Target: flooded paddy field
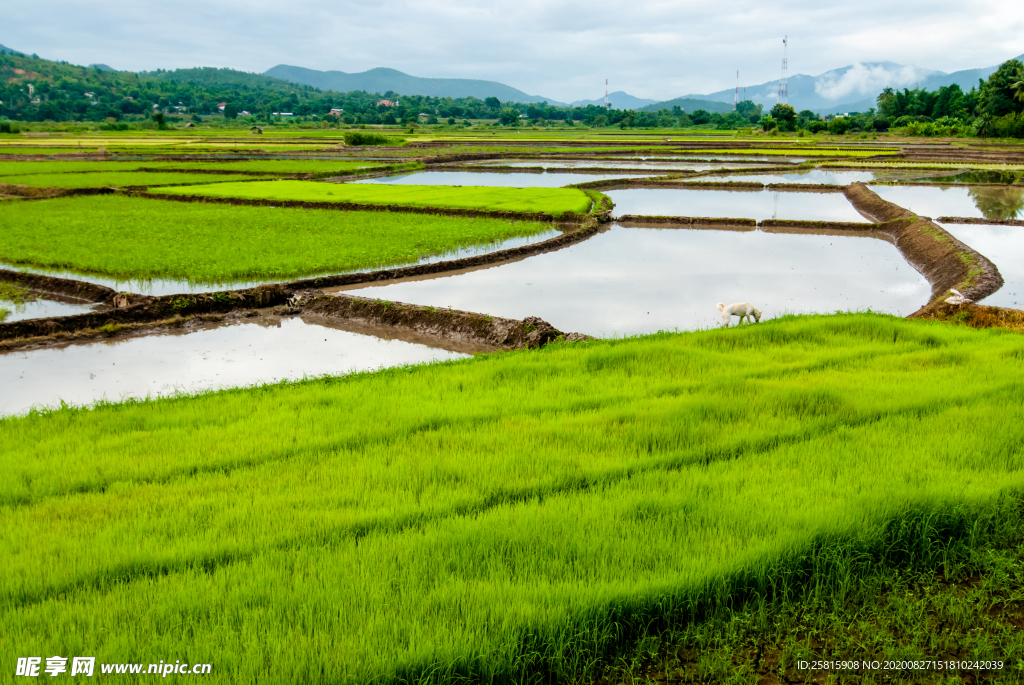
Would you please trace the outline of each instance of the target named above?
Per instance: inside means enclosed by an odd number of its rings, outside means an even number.
[[[549,169],[568,169],[607,168],[651,171],[701,171],[722,168],[736,169],[765,166],[759,163],[716,163],[697,161],[640,158],[628,159],[615,158],[615,159],[557,160],[538,159],[534,160],[504,160],[483,162],[473,166],[487,167],[492,166],[523,167],[543,167]]]
[[[353,184],[367,184],[468,186],[530,188],[558,188],[573,184],[620,178],[632,175],[650,175],[646,172],[630,172],[626,171],[608,174],[559,172],[551,173],[519,173],[513,172],[426,171],[407,174],[403,174],[352,181]]]
[[[347,330],[342,324],[321,318],[263,316],[230,325],[210,325],[200,330],[180,330],[101,342],[79,343],[44,349],[0,353],[0,415],[21,414],[35,407],[51,407],[63,401],[71,405],[86,405],[101,400],[113,401],[242,386],[330,374],[334,375],[377,368],[460,358],[466,354],[415,342]]]
[[[1024,309],[1024,227],[1017,226],[944,223],[942,227],[956,238],[970,246],[995,263],[1004,280],[1004,286],[981,302],[987,305],[1020,309]]]
[[[824,169],[811,169],[788,172],[780,172],[768,174],[738,174],[701,176],[689,180],[696,182],[759,182],[766,184],[787,183],[846,185],[856,182],[870,182],[882,179],[893,179],[891,172],[879,171],[832,171]]]
[[[872,186],[871,190],[884,199],[921,215],[933,218],[946,216],[1003,220],[1024,219],[1024,187],[1004,186]]]
[[[764,190],[741,191],[727,190],[709,190],[682,188],[630,188],[604,191],[615,203],[614,215],[674,216],[745,218],[759,221],[772,218],[794,220],[870,223],[839,193],[780,192]]]
[[[907,315],[927,302],[931,285],[907,263],[893,245],[881,239],[851,235],[820,235],[737,230],[632,227],[615,224],[608,230],[570,247],[520,261],[445,277],[428,278],[359,289],[352,294],[388,300],[481,312],[512,318],[539,316],[558,328],[602,337],[640,334],[662,330],[707,328],[720,324],[717,302],[751,301],[769,317],[785,313],[867,310]]]
[[[220,290],[249,288],[264,284],[349,273],[360,273],[377,270],[377,268],[394,268],[433,263],[482,255],[497,251],[525,246],[551,239],[562,234],[556,227],[530,236],[523,236],[462,248],[428,256],[414,262],[350,271],[325,272],[292,278],[272,278],[237,280],[214,283],[196,282],[184,279],[135,279],[61,269],[53,269],[11,264],[0,261],[0,269],[32,273],[92,283],[108,287],[120,292],[129,292],[154,296],[210,292]],[[80,309],[66,313],[75,314],[88,310]],[[65,314],[39,314],[39,316],[60,316]],[[37,318],[37,316],[20,316],[16,318]],[[7,320],[16,320],[9,316]]]

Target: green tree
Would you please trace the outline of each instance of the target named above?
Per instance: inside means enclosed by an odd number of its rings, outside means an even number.
[[[791,131],[795,129],[795,124],[798,115],[794,107],[788,104],[776,103],[770,111],[770,115],[778,124],[780,130]]]
[[[520,113],[516,108],[506,107],[500,111],[499,116],[500,123],[506,126],[518,126]]]
[[[237,105],[230,102],[226,104],[223,112],[226,119],[236,119],[238,115],[239,110]]]
[[[492,109],[501,109],[501,103],[497,97],[487,97],[484,101],[485,106]]]
[[[1024,108],[1024,101],[1017,101],[1017,91],[1014,84],[1020,81],[1020,75],[1024,68],[1024,64],[1018,60],[1009,60],[1001,65],[981,86],[981,111],[993,117],[998,117],[1008,114],[1021,112]]]
[[[707,124],[711,122],[711,114],[705,110],[701,109],[698,109],[693,112],[691,118],[694,124],[699,125]]]

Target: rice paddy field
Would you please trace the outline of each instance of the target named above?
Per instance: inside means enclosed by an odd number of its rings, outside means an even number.
[[[31,365],[50,365],[46,390],[12,400],[0,426],[0,669],[26,656],[96,656],[98,682],[113,682],[101,663],[209,663],[208,683],[441,684],[455,683],[1024,683],[1024,337],[1011,326],[987,328],[843,309],[839,297],[797,316],[759,291],[742,295],[771,313],[752,326],[651,325],[659,298],[675,298],[717,322],[715,302],[737,287],[748,260],[779,271],[781,241],[727,256],[729,272],[690,251],[667,268],[688,271],[622,312],[614,305],[673,258],[653,232],[690,246],[705,227],[664,223],[595,227],[555,247],[417,276],[404,286],[432,294],[497,276],[506,265],[530,276],[472,301],[452,295],[411,299],[424,317],[485,300],[478,322],[525,315],[511,305],[551,300],[553,312],[579,297],[568,329],[605,337],[560,339],[539,349],[498,350],[361,319],[314,320],[302,303],[127,324],[106,313],[118,298],[85,302],[31,285],[41,273],[160,296],[420,263],[544,240],[569,228],[552,222],[460,217],[451,209],[586,215],[599,195],[572,187],[428,186],[312,180],[370,172],[388,178],[416,169],[440,172],[469,163],[616,160],[628,172],[629,157],[708,162],[710,168],[749,157],[842,184],[899,171],[901,182],[940,184],[943,171],[980,170],[955,187],[963,216],[983,215],[996,196],[1017,200],[1015,150],[963,143],[943,159],[940,139],[921,147],[886,136],[771,138],[734,132],[396,129],[404,144],[347,148],[338,129],[194,130],[3,136],[0,184],[21,185],[0,201],[0,268],[28,273],[0,279],[0,387],[17,394]],[[793,219],[787,201],[822,226],[713,226],[735,239],[784,232],[786,245],[812,239],[844,268],[857,252],[832,243],[878,238],[842,196],[768,193],[760,218]],[[723,190],[702,210],[685,189],[651,189],[640,179],[612,214],[658,215],[650,193],[679,196],[671,215],[729,217],[751,194]],[[911,268],[896,245],[883,245],[908,278],[857,285],[873,297],[918,308],[934,285]],[[827,671],[798,665],[811,660],[959,660],[954,668]],[[572,269],[555,266],[615,235],[632,243]],[[140,391],[111,397],[92,392],[108,364]],[[150,347],[177,351],[158,355],[162,391],[144,395],[157,374],[139,360]],[[797,259],[776,280],[818,291]],[[16,339],[11,332],[43,315],[56,333]],[[600,316],[639,322],[626,338],[597,327]],[[871,187],[897,203],[937,189]],[[54,312],[81,312],[96,318],[79,332]],[[17,156],[97,152],[86,159],[17,160]],[[809,212],[825,200],[848,206],[849,216]],[[369,303],[391,313],[391,296],[369,289]],[[1012,253],[1010,224],[1004,242],[993,263]],[[336,203],[339,207],[272,206],[284,202]],[[207,341],[230,339],[230,357]],[[529,334],[537,321],[512,320]],[[121,387],[102,376],[95,387]]]
[[[457,209],[475,209],[520,212],[539,212],[555,216],[571,213],[586,213],[592,205],[592,199],[580,190],[565,188],[511,188],[456,186],[411,186],[334,184],[299,181],[280,180],[271,182],[231,183],[202,186],[191,186],[186,189],[161,189],[153,191],[161,194],[227,198],[309,202],[329,202],[420,207],[437,207]]]
[[[807,570],[819,572],[817,592],[839,588],[890,564],[921,563],[1022,532],[1020,446],[1024,441],[1024,357],[1018,336],[861,314],[781,319],[753,327],[598,342],[296,384],[81,410],[72,409],[3,420],[0,434],[5,570],[0,593],[5,653],[96,653],[98,661],[180,659],[215,664],[214,682],[410,682],[570,680],[595,676],[594,665],[624,643],[654,636],[666,622],[696,619],[715,607],[798,595]]]
[[[39,188],[49,187],[54,188],[92,188],[204,184],[224,180],[233,180],[231,175],[218,175],[202,174],[116,171],[110,172],[97,171],[85,173],[58,173],[54,174],[36,173],[20,175],[0,176],[0,184],[22,185]],[[238,179],[252,179],[247,175],[236,175]]]
[[[414,263],[422,257],[515,237],[535,235],[550,230],[550,224],[493,219],[366,212],[341,212],[323,209],[274,208],[183,203],[119,196],[88,196],[25,202],[0,211],[0,261],[113,275],[122,278],[174,278],[200,283],[222,283],[251,278],[290,278],[312,274],[357,270]]]

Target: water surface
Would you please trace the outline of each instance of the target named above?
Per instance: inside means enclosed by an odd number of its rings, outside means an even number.
[[[18,304],[0,299],[0,309],[5,309],[9,312],[2,322],[9,322],[40,318],[75,315],[89,312],[95,310],[96,304],[71,304],[58,301],[42,299],[34,299]]]
[[[872,186],[871,190],[884,199],[921,215],[933,218],[948,216],[1001,220],[1024,219],[1024,187],[990,186],[969,187],[965,186],[932,187],[926,186]]]
[[[776,183],[790,183],[848,185],[855,182],[869,182],[877,180],[879,172],[863,171],[829,171],[822,169],[812,169],[784,173],[762,174],[733,174],[721,176],[704,176],[691,179],[696,182],[760,182],[765,184]]]
[[[786,312],[828,312],[868,309],[906,316],[927,302],[931,288],[890,243],[875,238],[706,229],[634,228],[615,225],[609,230],[575,245],[520,261],[452,276],[417,280],[359,289],[357,295],[479,312],[513,318],[539,316],[565,332],[577,331],[601,337],[716,326],[722,322],[715,304],[750,301],[770,317]]]
[[[807,193],[786,191],[782,192],[763,190],[740,191],[669,188],[660,189],[630,188],[604,191],[615,203],[614,214],[618,216],[627,215],[748,218],[758,221],[775,218],[781,219],[869,223],[841,193]]]
[[[992,261],[997,267],[1004,280],[1004,284],[1001,289],[983,300],[983,304],[1020,309],[1024,309],[1024,227],[1018,226],[963,224],[943,223],[942,226],[955,237],[973,248]]]
[[[102,399],[110,401],[249,385],[279,380],[374,369],[383,367],[459,358],[466,355],[434,347],[350,332],[343,329],[310,323],[299,318],[271,319],[218,327],[203,330],[136,337],[120,341],[69,345],[62,348],[0,354],[0,415],[23,413],[34,407],[56,406],[62,400],[71,405],[87,405]]]

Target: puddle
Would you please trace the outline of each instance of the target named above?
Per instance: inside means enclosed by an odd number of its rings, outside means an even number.
[[[423,258],[415,262],[354,271],[325,272],[303,276],[254,280],[232,281],[217,284],[195,283],[181,279],[119,279],[115,277],[81,273],[67,270],[37,268],[0,262],[0,269],[5,269],[83,281],[109,287],[120,292],[130,292],[155,296],[174,294],[212,292],[217,290],[249,288],[268,283],[276,283],[330,275],[362,272],[432,263],[481,255],[496,251],[520,247],[540,242],[559,236],[563,233],[555,228],[531,236],[517,237],[502,241],[472,246]]]
[[[945,223],[941,226],[955,237],[970,246],[995,263],[1005,282],[1002,288],[983,300],[983,304],[1018,309],[1024,308],[1024,227],[1016,226],[961,224]]]
[[[606,168],[640,170],[650,173],[656,171],[700,171],[724,168],[744,168],[764,165],[758,164],[720,164],[692,162],[677,160],[672,161],[648,160],[638,158],[623,160],[619,159],[611,160],[604,159],[572,160],[502,160],[483,163],[475,166],[541,167],[553,169],[596,168]]]
[[[73,315],[86,313],[94,310],[97,305],[89,304],[71,304],[63,302],[43,299],[37,299],[17,304],[0,299],[0,309],[5,309],[9,311],[3,322],[10,322],[30,319]]]
[[[909,186],[872,186],[871,190],[884,199],[921,215],[936,218],[940,216],[950,216],[1001,220],[1024,219],[1024,187],[981,186],[977,187],[953,186],[947,187]]]
[[[828,312],[869,309],[901,315],[910,314],[928,301],[930,284],[904,260],[892,244],[876,238],[708,229],[633,228],[615,225],[609,230],[567,248],[515,262],[446,277],[416,280],[359,289],[354,294],[396,301],[481,312],[511,318],[539,316],[563,331],[576,331],[603,337],[716,326],[720,321],[717,303],[752,302],[770,317],[786,312]]]
[[[805,170],[788,173],[762,174],[741,174],[718,176],[706,176],[690,179],[695,182],[760,182],[765,184],[774,183],[793,183],[816,184],[845,185],[856,182],[870,182],[879,179],[878,173],[869,171],[829,171],[821,169]]]
[[[87,405],[102,399],[116,400],[249,385],[271,381],[375,369],[383,367],[461,358],[464,354],[396,339],[387,339],[344,330],[334,324],[329,327],[294,318],[266,317],[268,321],[221,326],[193,332],[179,332],[130,338],[121,341],[71,345],[60,348],[0,354],[0,386],[6,390],[0,397],[0,415],[23,413],[34,407],[56,406],[62,400],[71,405]]]
[[[607,174],[583,173],[534,173],[443,171],[426,171],[422,172],[352,181],[353,183],[409,185],[423,185],[513,187],[521,188],[534,187],[555,188],[573,184],[620,178],[636,175],[627,172]],[[648,174],[641,172],[641,176]]]
[[[662,189],[631,188],[603,191],[615,202],[614,215],[628,215],[749,218],[757,221],[775,218],[779,219],[869,223],[841,193],[810,193],[763,191],[701,190],[670,188]]]
[[[963,172],[954,175],[936,176],[921,178],[920,181],[945,183],[980,184],[984,183],[999,184],[1012,184],[1024,177],[1024,172],[1007,170],[976,170]]]

